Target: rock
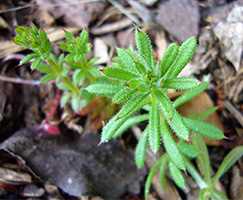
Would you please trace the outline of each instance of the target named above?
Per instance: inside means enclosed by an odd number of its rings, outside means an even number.
[[[137,170],[133,160],[133,153],[123,148],[121,144],[115,141],[100,145],[98,145],[99,141],[99,136],[91,133],[83,136],[68,131],[64,132],[58,137],[47,137],[40,131],[38,132],[36,128],[32,128],[28,129],[24,129],[17,132],[10,138],[0,145],[0,149],[13,153],[23,158],[31,169],[42,179],[56,185],[65,192],[70,195],[79,197],[83,195],[99,196],[105,199],[116,199],[125,193],[129,192],[138,193],[140,192],[140,180],[143,179],[144,172]]]
[[[222,50],[225,56],[233,65],[237,72],[240,68],[241,60],[242,56],[243,42],[243,6],[238,6],[233,9],[232,10],[227,17],[226,21],[222,21],[217,24],[213,30],[218,39],[219,39]]]
[[[186,39],[191,36],[197,36],[199,31],[199,18],[200,20],[199,7],[197,1],[193,0],[169,0],[167,1],[162,1],[160,4],[156,18],[156,22],[164,27],[164,29],[177,39],[180,41],[184,41]]]

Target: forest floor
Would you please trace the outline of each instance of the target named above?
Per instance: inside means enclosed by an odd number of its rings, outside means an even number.
[[[170,42],[181,42],[190,36],[197,36],[199,45],[195,56],[190,64],[183,70],[182,74],[196,77],[200,81],[209,80],[209,89],[191,102],[180,108],[180,112],[186,115],[195,112],[199,112],[213,106],[218,106],[217,112],[210,117],[209,121],[224,131],[226,138],[221,141],[208,141],[210,158],[213,168],[216,169],[223,158],[231,149],[239,145],[243,145],[243,68],[242,54],[243,46],[243,1],[223,0],[123,0],[119,1],[111,0],[106,1],[98,0],[6,0],[0,2],[0,144],[0,199],[24,199],[29,200],[48,199],[67,200],[71,199],[94,200],[111,199],[142,200],[144,186],[147,170],[137,170],[134,164],[133,154],[136,141],[136,134],[142,126],[135,127],[127,132],[121,139],[98,147],[99,133],[104,121],[110,117],[105,108],[110,107],[103,101],[97,99],[78,113],[74,113],[70,108],[60,109],[58,98],[59,92],[53,84],[44,85],[39,82],[41,74],[31,70],[29,65],[20,66],[19,62],[29,51],[21,48],[14,44],[12,40],[15,35],[15,28],[20,25],[35,25],[44,29],[48,34],[49,39],[56,44],[64,39],[64,31],[67,30],[77,34],[85,27],[89,32],[93,55],[99,58],[98,63],[103,66],[109,65],[114,55],[115,48],[134,46],[134,26],[138,26],[152,37],[155,58],[159,58]],[[243,163],[241,159],[221,180],[222,188],[232,200],[243,200]],[[172,185],[169,198],[159,185],[158,180],[154,180],[150,200],[157,199],[171,200],[182,199],[196,200],[198,190],[192,182],[184,192]],[[52,123],[60,125],[61,135],[50,140],[45,140],[35,127],[43,122],[53,106],[58,110],[52,118]],[[152,163],[155,157],[151,156],[147,162],[148,168]],[[81,140],[79,134],[86,134]],[[116,174],[116,179],[111,175]],[[191,179],[187,177],[189,184]],[[91,178],[87,171],[92,174]]]

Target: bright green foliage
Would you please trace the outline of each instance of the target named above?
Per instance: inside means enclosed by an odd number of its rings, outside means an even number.
[[[154,176],[159,172],[161,185],[165,187],[167,177],[171,178],[177,186],[183,189],[186,185],[183,173],[187,171],[192,177],[201,189],[199,199],[205,200],[209,198],[214,199],[227,199],[224,193],[217,190],[215,185],[218,180],[243,154],[242,147],[237,147],[227,155],[213,178],[207,147],[203,138],[220,139],[224,138],[222,131],[210,124],[202,121],[217,109],[212,108],[202,113],[192,114],[188,117],[182,116],[176,109],[208,88],[208,82],[199,83],[196,79],[188,77],[177,77],[193,56],[196,48],[196,40],[193,36],[180,45],[174,43],[169,46],[160,60],[156,61],[153,56],[152,43],[146,33],[136,30],[135,35],[136,49],[117,49],[117,55],[110,66],[100,72],[95,65],[95,59],[88,59],[87,54],[90,50],[90,45],[88,41],[88,33],[84,31],[77,37],[66,31],[66,40],[60,44],[60,48],[66,53],[59,56],[54,54],[46,33],[34,27],[17,27],[15,42],[21,46],[32,50],[33,52],[25,57],[21,63],[31,62],[31,67],[43,73],[42,82],[53,81],[64,92],[61,101],[62,107],[68,102],[76,112],[91,100],[94,95],[104,96],[111,99],[113,103],[121,104],[121,108],[107,123],[103,128],[101,135],[101,143],[120,137],[129,128],[141,122],[146,123],[146,127],[138,142],[135,152],[135,163],[140,168],[144,166],[147,151],[150,149],[157,154],[161,146],[164,148],[165,152],[153,165],[148,175],[145,186],[145,197],[147,198]],[[173,101],[168,97],[168,89],[174,89],[184,92]],[[197,168],[191,163],[192,158],[196,160]],[[139,114],[141,110],[144,114]]]
[[[170,174],[173,180],[174,180],[178,187],[182,188],[183,190],[185,187],[185,181],[183,176],[181,172],[174,163],[170,162],[169,163],[169,168]]]
[[[146,155],[146,151],[148,143],[148,139],[149,129],[147,128],[142,135],[136,147],[135,154],[135,162],[138,168],[142,168],[144,165]]]
[[[122,104],[120,111],[106,124],[102,131],[101,142],[105,142],[122,135],[122,132],[129,127],[144,120],[148,121],[146,128],[139,140],[135,153],[135,161],[138,167],[143,167],[148,147],[156,154],[163,143],[167,157],[167,161],[161,162],[159,160],[151,170],[146,183],[145,193],[147,196],[153,176],[160,170],[162,183],[166,183],[166,174],[167,165],[172,178],[179,187],[184,188],[185,182],[182,174],[187,168],[185,163],[185,159],[192,159],[197,157],[199,153],[194,144],[188,143],[191,137],[190,131],[194,131],[199,134],[216,139],[223,139],[223,133],[217,128],[198,119],[186,118],[182,116],[177,112],[176,108],[190,100],[207,88],[208,83],[200,83],[195,79],[187,77],[177,77],[192,57],[196,47],[196,42],[195,38],[190,38],[184,42],[180,46],[175,43],[169,46],[161,60],[156,62],[153,56],[152,44],[147,34],[143,32],[135,31],[136,49],[117,49],[117,57],[115,57],[111,66],[104,69],[103,77],[100,79],[106,79],[106,81],[89,85],[86,89],[88,92],[106,96],[111,98],[114,103]],[[171,101],[167,94],[168,89],[184,90],[183,94],[174,101]],[[142,109],[149,112],[145,117],[133,118]],[[179,143],[175,142],[179,139]]]
[[[219,180],[222,175],[226,173],[226,171],[227,171],[234,165],[236,161],[240,159],[243,155],[243,146],[239,146],[235,148],[224,158],[224,159],[219,167],[219,168],[214,177],[214,180],[215,182]]]
[[[99,77],[100,73],[95,66],[95,59],[88,59],[87,54],[90,50],[90,45],[88,39],[88,34],[85,30],[81,32],[80,36],[76,37],[70,32],[65,32],[65,41],[60,44],[60,48],[66,53],[59,56],[54,54],[51,43],[48,38],[46,33],[34,26],[30,27],[25,27],[21,26],[16,29],[15,43],[25,48],[32,50],[32,53],[23,58],[20,64],[31,63],[31,68],[39,71],[44,75],[40,80],[44,83],[51,81],[55,81],[57,87],[63,91],[61,102],[61,106],[65,106],[66,103],[70,103],[74,111],[79,111],[79,109],[87,104],[92,99],[93,95],[83,89],[85,87]]]

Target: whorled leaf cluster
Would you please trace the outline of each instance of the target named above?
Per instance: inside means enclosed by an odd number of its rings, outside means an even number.
[[[178,107],[189,101],[207,88],[209,84],[205,82],[199,83],[196,79],[189,77],[177,77],[193,56],[197,45],[197,40],[193,36],[180,45],[174,43],[170,44],[160,59],[156,61],[153,55],[152,43],[145,32],[135,30],[136,49],[117,49],[117,55],[113,60],[111,65],[100,71],[95,64],[95,58],[89,58],[90,45],[88,41],[88,34],[85,30],[77,37],[66,31],[66,41],[60,44],[60,48],[64,52],[59,56],[55,55],[50,42],[45,32],[34,27],[17,27],[15,41],[19,45],[34,51],[25,57],[21,63],[31,62],[32,69],[36,69],[43,73],[42,82],[55,81],[57,87],[63,90],[62,103],[63,107],[68,101],[76,112],[96,95],[109,97],[113,103],[121,105],[121,109],[113,116],[103,128],[101,135],[101,143],[120,137],[127,129],[142,122],[146,125],[135,150],[135,161],[138,167],[143,167],[149,147],[155,154],[162,147],[165,153],[155,162],[148,175],[145,187],[145,197],[147,197],[154,176],[159,172],[161,185],[165,186],[168,177],[174,180],[177,186],[184,189],[186,185],[183,173],[187,171],[194,179],[200,189],[199,199],[227,199],[225,194],[217,190],[216,184],[219,179],[243,154],[243,147],[237,147],[228,154],[213,177],[207,148],[203,138],[216,139],[224,138],[222,131],[208,123],[204,122],[205,118],[214,112],[216,108],[211,108],[203,113],[189,117],[182,116],[177,110]],[[179,90],[182,94],[173,101],[168,96],[168,89]],[[192,163],[192,158],[196,161],[199,172]]]

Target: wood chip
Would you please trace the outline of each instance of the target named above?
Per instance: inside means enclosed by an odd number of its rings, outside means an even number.
[[[16,171],[5,168],[0,167],[0,182],[11,184],[17,185],[25,183],[31,183],[32,181],[32,179],[30,175],[26,173],[18,172],[16,172]]]

